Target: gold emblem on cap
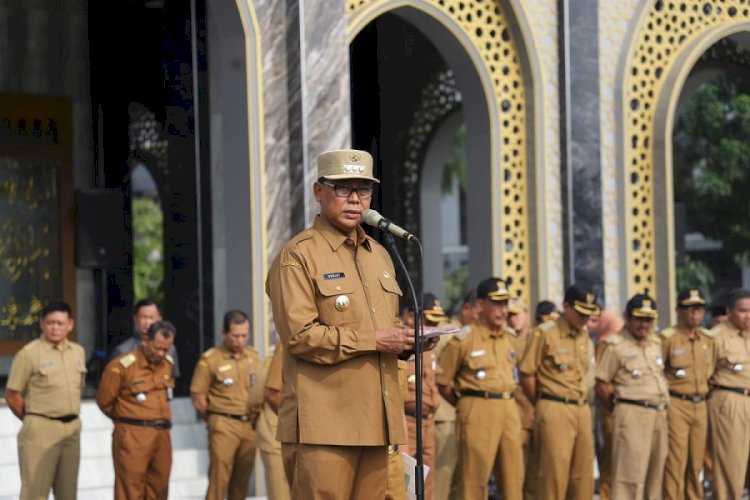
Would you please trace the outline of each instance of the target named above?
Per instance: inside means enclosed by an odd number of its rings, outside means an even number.
[[[641,310],[650,310],[652,309],[650,300],[644,299],[642,302]]]
[[[355,154],[350,155],[349,160],[352,163],[356,164],[360,162],[360,155],[355,153]]]
[[[347,309],[350,305],[350,300],[348,296],[346,295],[340,295],[335,298],[335,300],[334,305],[337,311],[343,311]]]
[[[689,293],[691,298],[699,298],[699,291],[697,290],[690,290],[690,292]]]
[[[587,293],[586,296],[586,301],[588,304],[592,304],[595,302],[595,298],[594,294],[590,293]]]

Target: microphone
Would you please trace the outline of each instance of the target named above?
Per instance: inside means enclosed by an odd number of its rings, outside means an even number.
[[[371,209],[367,209],[363,213],[364,222],[369,225],[377,228],[383,231],[387,231],[396,236],[408,240],[416,240],[416,237],[402,228],[388,220],[375,210]]]

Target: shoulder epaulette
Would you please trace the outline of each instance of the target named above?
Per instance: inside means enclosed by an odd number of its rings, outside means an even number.
[[[300,242],[306,240],[313,238],[314,234],[314,229],[306,229],[299,233],[290,240],[290,245],[295,245]]]
[[[454,338],[461,340],[465,339],[471,332],[472,331],[471,327],[467,325],[462,328],[459,332],[455,334]]]
[[[23,346],[22,350],[30,350],[34,348],[39,342],[38,343],[38,339],[36,339],[29,342]]]
[[[620,334],[616,334],[611,336],[606,340],[607,344],[612,345],[616,345],[622,342],[624,339]]]
[[[504,328],[506,333],[510,334],[511,336],[516,337],[518,336],[518,332],[514,329],[511,327],[507,325],[505,325]]]
[[[215,348],[210,348],[202,354],[202,357],[205,358],[209,358],[215,352],[216,352]]]
[[[167,360],[170,364],[174,365],[174,360],[172,356],[168,354],[166,354],[165,356],[166,362]]]
[[[677,330],[672,327],[668,327],[660,331],[659,334],[662,338],[667,339],[671,337],[676,334]]]
[[[703,327],[699,327],[699,332],[706,336],[710,338],[714,338],[716,337],[716,333],[714,331],[707,329]]]
[[[122,366],[126,368],[133,364],[136,360],[136,356],[132,353],[130,353],[120,358],[119,362]]]

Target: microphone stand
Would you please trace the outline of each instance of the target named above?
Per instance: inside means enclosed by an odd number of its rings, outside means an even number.
[[[398,251],[393,237],[390,232],[385,231],[384,234],[386,243],[391,252],[395,257],[408,283],[414,311],[415,335],[414,351],[415,359],[416,424],[416,440],[415,495],[417,500],[422,500],[424,496],[424,473],[422,427],[422,404],[423,400],[422,383],[423,347],[422,343],[423,327],[423,321],[422,316],[423,306],[421,302],[422,274],[419,274],[419,286],[418,295],[407,269]],[[413,234],[410,240],[417,243],[420,266],[422,262],[422,248],[421,243]]]

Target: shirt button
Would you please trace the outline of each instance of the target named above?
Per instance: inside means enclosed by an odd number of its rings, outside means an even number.
[[[374,314],[376,312],[375,308],[372,308],[371,310]]]
[[[384,392],[384,396],[388,397],[389,395],[389,394],[388,390],[385,390]]]

